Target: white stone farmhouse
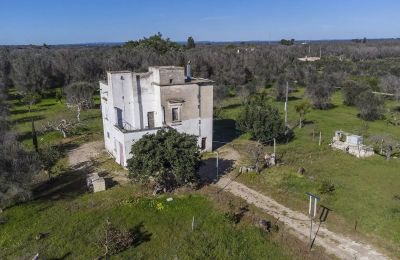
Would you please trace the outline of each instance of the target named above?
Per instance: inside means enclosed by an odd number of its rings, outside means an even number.
[[[115,157],[117,163],[127,166],[127,159],[131,158],[131,147],[133,143],[147,133],[154,133],[158,130],[165,127],[172,127],[178,131],[198,136],[198,146],[203,151],[211,151],[212,147],[213,121],[213,81],[199,78],[191,78],[190,73],[190,66],[188,65],[186,76],[184,67],[168,66],[149,67],[149,71],[144,73],[137,73],[130,71],[107,71],[107,82],[100,81],[100,91],[105,147],[107,151]]]

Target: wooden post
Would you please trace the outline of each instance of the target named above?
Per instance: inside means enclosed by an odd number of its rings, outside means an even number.
[[[192,232],[194,229],[194,225],[195,217],[193,215],[192,222]]]
[[[322,140],[322,133],[320,130],[319,141],[319,146],[321,146]]]
[[[358,221],[356,219],[355,224],[354,230],[357,231],[357,229]]]
[[[285,126],[287,126],[288,118],[288,90],[289,86],[288,85],[288,80],[286,83],[286,92],[285,107]]]

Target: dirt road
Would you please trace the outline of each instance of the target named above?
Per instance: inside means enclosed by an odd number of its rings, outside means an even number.
[[[305,214],[294,211],[280,204],[271,198],[251,189],[240,183],[233,181],[227,177],[223,177],[215,184],[220,188],[246,200],[250,204],[252,204],[269,214],[277,218],[289,228],[294,235],[305,241],[309,240],[310,226],[310,220]],[[374,249],[370,245],[355,241],[343,235],[332,232],[322,225],[319,230],[315,245],[319,245],[325,249],[327,253],[334,255],[341,259],[371,259],[377,260],[389,258]],[[312,232],[315,234],[317,224]]]

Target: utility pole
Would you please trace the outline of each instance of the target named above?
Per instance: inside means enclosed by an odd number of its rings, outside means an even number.
[[[306,193],[309,197],[309,208],[310,226],[310,235],[309,239],[310,243],[310,251],[313,243],[312,233],[313,227],[313,220],[316,215],[316,210],[318,201],[320,201],[320,198],[315,195],[311,193],[308,192]]]
[[[284,106],[285,114],[285,126],[287,126],[288,116],[288,93],[289,85],[287,80],[286,85],[286,92],[285,107]]]
[[[217,156],[216,159],[216,174],[217,180],[218,182],[219,176],[219,154],[217,151],[215,152]]]

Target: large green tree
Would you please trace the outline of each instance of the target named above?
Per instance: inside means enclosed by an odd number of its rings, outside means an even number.
[[[279,141],[286,140],[291,137],[292,133],[285,125],[277,109],[269,104],[266,95],[258,95],[260,96],[255,96],[248,100],[237,121],[237,128],[242,131],[250,133],[252,138],[259,141],[263,143],[268,142],[274,138],[275,138]]]
[[[173,51],[182,50],[182,46],[181,46],[177,43],[172,41],[168,38],[163,38],[161,33],[160,32],[148,38],[144,37],[143,39],[136,41],[129,41],[123,45],[126,48],[141,49],[145,49],[154,51],[159,54],[165,54],[169,51]]]
[[[198,170],[200,166],[200,153],[197,144],[197,139],[195,136],[177,132],[175,129],[163,129],[154,134],[147,134],[133,144],[131,150],[132,158],[128,160],[128,166],[130,177],[140,181],[147,181],[151,179],[155,180],[159,187],[165,190],[171,190],[175,187],[198,182],[199,179]]]

